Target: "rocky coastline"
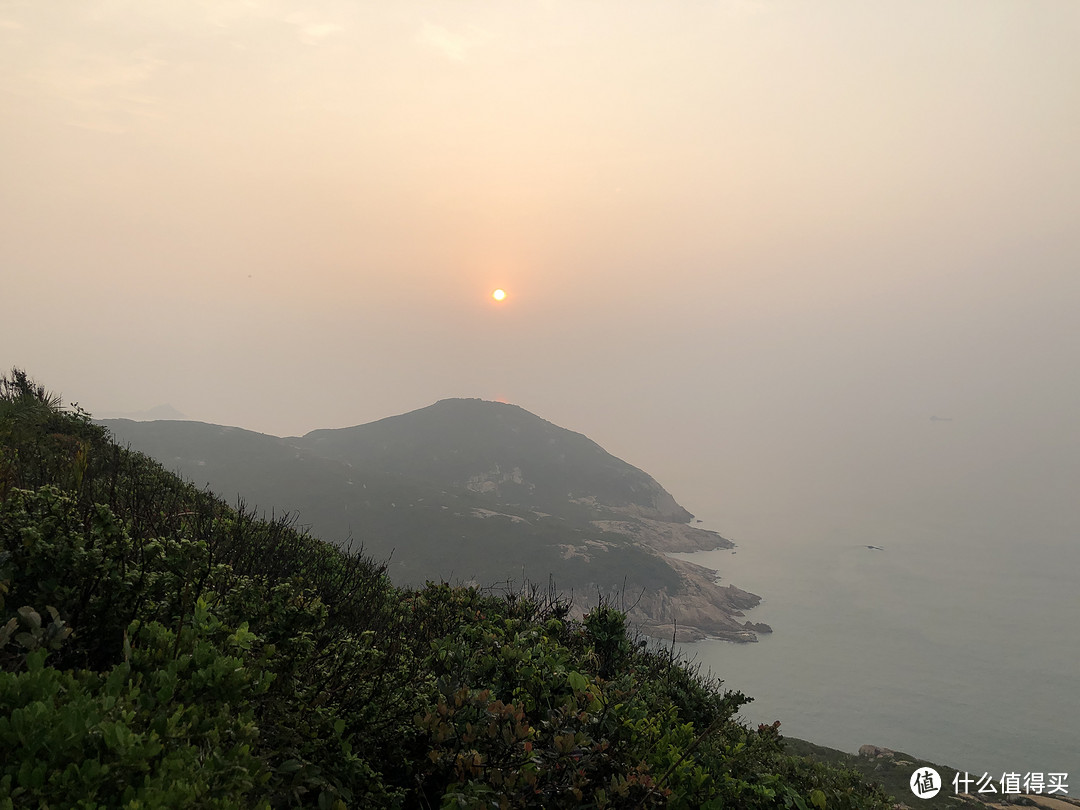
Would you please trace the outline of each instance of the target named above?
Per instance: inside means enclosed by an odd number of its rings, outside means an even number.
[[[659,639],[691,642],[710,638],[740,643],[757,643],[759,634],[772,633],[770,625],[747,621],[744,612],[760,605],[761,597],[732,585],[719,585],[717,570],[666,555],[671,554],[734,548],[734,543],[716,532],[695,527],[683,522],[664,521],[628,515],[624,519],[596,520],[591,523],[599,529],[627,537],[659,556],[679,574],[681,585],[675,593],[665,588],[644,592],[627,611],[628,618],[643,634]]]

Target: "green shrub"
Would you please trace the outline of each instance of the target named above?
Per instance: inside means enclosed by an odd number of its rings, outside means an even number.
[[[27,654],[25,671],[0,673],[0,749],[7,753],[0,768],[0,793],[12,806],[95,807],[254,807],[260,804],[268,774],[253,750],[259,735],[245,696],[266,688],[265,676],[219,645],[223,641],[238,652],[247,640],[242,631],[223,640],[224,627],[214,627],[207,617],[202,626],[184,629],[176,657],[172,657],[175,641],[172,632],[159,625],[147,628],[142,645],[132,648],[132,661],[120,663],[107,672],[62,671],[45,665],[45,649]]]

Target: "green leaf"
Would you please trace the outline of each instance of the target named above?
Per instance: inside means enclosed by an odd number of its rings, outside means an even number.
[[[283,762],[278,766],[277,771],[282,774],[289,774],[294,773],[302,769],[303,765],[299,760],[292,758],[294,759],[289,759]]]
[[[33,631],[41,628],[41,617],[31,606],[22,606],[17,612],[24,622],[30,626]]]

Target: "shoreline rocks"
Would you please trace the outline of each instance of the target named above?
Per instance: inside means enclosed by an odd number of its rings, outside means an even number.
[[[591,524],[604,531],[630,538],[639,544],[664,553],[684,553],[734,548],[734,543],[716,532],[697,528],[685,523],[668,522],[647,518],[638,517],[633,519],[593,520]]]
[[[665,589],[644,594],[627,616],[645,634],[659,638],[694,641],[710,638],[741,643],[752,643],[758,641],[758,634],[772,632],[768,624],[746,621],[744,611],[760,605],[761,597],[732,585],[722,586],[716,583],[717,572],[712,569],[682,560],[667,558],[668,562],[680,576],[682,583],[679,593],[671,593]]]
[[[627,612],[629,621],[646,635],[659,639],[689,642],[710,638],[740,643],[758,642],[758,634],[773,632],[769,624],[747,621],[743,612],[760,605],[761,597],[732,585],[719,585],[717,570],[666,555],[671,554],[735,548],[734,543],[716,532],[695,527],[686,522],[667,521],[641,516],[629,510],[608,508],[616,515],[611,519],[593,520],[591,524],[605,533],[616,534],[657,555],[678,574],[681,582],[677,593],[662,588],[644,593]]]

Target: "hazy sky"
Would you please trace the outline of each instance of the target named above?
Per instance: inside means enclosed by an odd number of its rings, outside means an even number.
[[[924,1],[429,2],[0,0],[0,366],[17,366],[101,416],[169,403],[192,418],[284,435],[365,422],[455,396],[503,398],[587,435],[653,474],[693,510],[710,497],[735,497],[738,480],[770,478],[780,491],[835,474],[856,487],[878,467],[918,469],[920,442],[964,434],[965,464],[1073,459],[1079,450],[1077,360],[1080,287],[1080,2]],[[489,299],[497,285],[510,294],[501,305]]]

